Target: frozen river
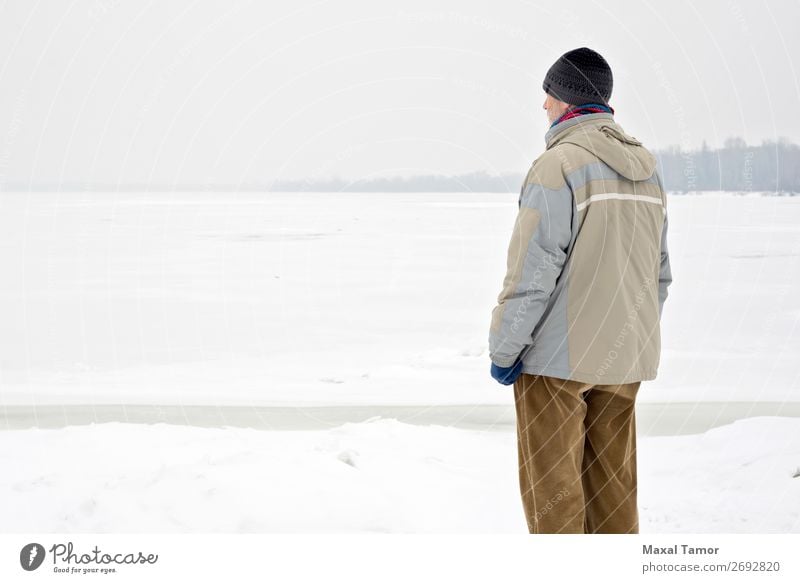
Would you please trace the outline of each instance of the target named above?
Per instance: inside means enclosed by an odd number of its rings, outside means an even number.
[[[0,198],[0,263],[4,271],[0,304],[0,406],[85,405],[90,409],[72,417],[84,419],[103,405],[181,406],[230,407],[228,417],[253,426],[251,411],[262,411],[272,425],[302,416],[278,408],[340,406],[329,411],[333,420],[374,414],[368,406],[447,406],[431,417],[447,424],[463,417],[454,406],[495,405],[468,419],[507,419],[512,393],[488,377],[487,337],[490,314],[503,280],[506,250],[516,212],[516,194],[456,193],[184,193],[1,193]],[[641,386],[639,403],[668,403],[664,417],[680,421],[686,406],[706,402],[686,425],[707,426],[721,402],[800,402],[800,198],[722,194],[670,196],[670,243],[674,280],[664,313],[662,362],[658,378]],[[751,408],[737,405],[743,415]]]

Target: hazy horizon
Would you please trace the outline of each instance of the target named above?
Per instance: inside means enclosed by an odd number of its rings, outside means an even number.
[[[615,84],[611,101],[617,122],[651,148],[717,146],[733,135],[755,144],[783,137],[800,143],[800,119],[792,114],[800,96],[795,55],[800,54],[800,42],[791,25],[800,17],[800,5],[711,1],[702,5],[606,2],[602,5],[580,1],[560,10],[519,1],[490,6],[477,2],[407,2],[400,8],[353,0],[342,2],[271,2],[267,7],[252,2],[143,4],[96,0],[42,6],[14,0],[0,8],[0,190],[17,184],[35,190],[38,185],[103,184],[121,188],[131,185],[244,185],[296,180],[365,179],[378,176],[453,175],[482,171],[492,174],[524,172],[543,149],[547,126],[540,83],[547,69],[565,50],[587,45],[604,54],[614,70]]]

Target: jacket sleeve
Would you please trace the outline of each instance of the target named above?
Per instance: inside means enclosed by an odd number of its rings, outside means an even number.
[[[665,214],[661,237],[661,242],[660,247],[661,251],[659,275],[658,287],[659,301],[659,317],[663,311],[663,306],[668,295],[668,288],[672,281],[672,276],[667,241],[668,219],[666,212]]]
[[[507,267],[502,290],[497,298],[497,304],[492,312],[489,340],[489,354],[492,361],[501,368],[513,365],[527,345],[532,344],[532,335],[546,308],[564,264],[572,233],[573,196],[561,173],[560,164],[552,159],[539,160],[534,164],[525,180],[520,193],[518,213],[507,252]],[[552,188],[554,173],[562,178],[560,187]],[[546,187],[540,178],[545,175],[551,178]],[[558,163],[558,170],[546,165]]]

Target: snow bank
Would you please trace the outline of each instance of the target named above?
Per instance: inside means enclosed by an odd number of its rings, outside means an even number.
[[[0,464],[9,470],[0,475],[0,523],[4,532],[354,532],[526,533],[518,489],[516,441],[514,432],[480,432],[441,426],[414,426],[391,419],[376,419],[323,431],[261,431],[250,429],[109,423],[52,430],[31,429],[0,432]],[[756,417],[690,436],[639,438],[639,499],[642,532],[800,532],[800,476],[800,430],[800,419]]]

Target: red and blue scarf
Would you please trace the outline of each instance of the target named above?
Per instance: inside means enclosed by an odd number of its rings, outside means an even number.
[[[563,114],[551,124],[551,128],[561,122],[581,115],[605,112],[614,114],[614,109],[607,105],[594,103],[590,103],[588,104],[583,104],[570,109]]]

